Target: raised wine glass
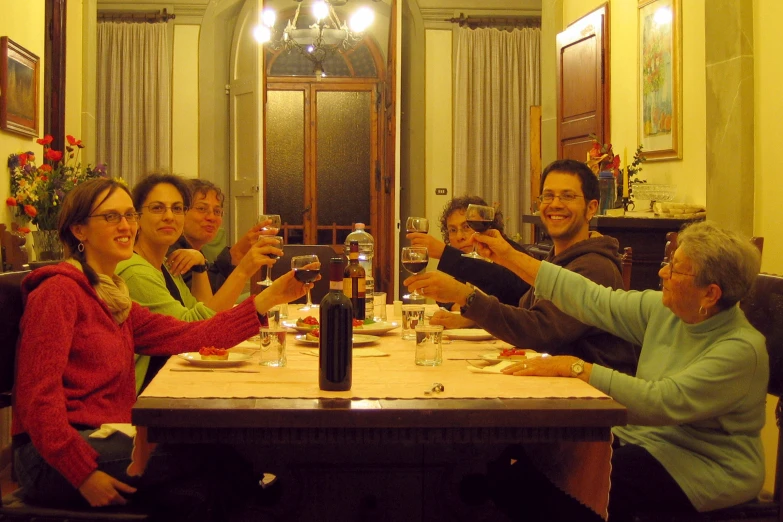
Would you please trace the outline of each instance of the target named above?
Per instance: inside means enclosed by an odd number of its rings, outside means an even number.
[[[495,211],[494,207],[481,205],[469,204],[466,210],[466,221],[473,231],[481,233],[491,228],[495,215]],[[481,257],[476,250],[476,244],[474,241],[472,252],[462,255],[466,257],[476,258],[480,259]]]
[[[403,247],[401,255],[401,262],[404,268],[409,272],[414,275],[418,274],[425,270],[427,266],[429,258],[427,248],[422,246],[411,246],[409,247]],[[412,298],[424,297],[415,290],[408,296]]]
[[[305,311],[318,307],[318,305],[313,304],[311,298],[311,283],[315,281],[319,274],[320,270],[320,262],[317,255],[304,255],[291,258],[291,268],[293,269],[295,279],[303,283],[307,284],[307,301],[305,306],[300,310]]]
[[[268,245],[283,250],[284,246],[283,245],[284,241],[283,237],[279,236],[264,236],[268,239],[274,240],[276,242]],[[271,265],[267,265],[266,278],[257,284],[264,286],[268,286],[272,285],[273,281],[271,278]],[[281,256],[271,253],[267,254],[267,256],[273,259],[277,259]]]
[[[428,233],[429,227],[429,223],[427,218],[419,217],[408,217],[406,223],[406,232],[409,233],[419,232],[422,233]]]
[[[272,214],[261,214],[258,219],[258,223],[263,223],[268,222],[262,229],[263,232],[271,232],[276,235],[279,231],[281,226],[281,219],[280,215]],[[266,277],[258,283],[263,286],[269,286],[272,284],[271,273],[271,266],[266,267]]]

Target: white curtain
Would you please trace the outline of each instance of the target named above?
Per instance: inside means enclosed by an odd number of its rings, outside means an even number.
[[[171,153],[171,89],[167,23],[125,23],[103,22],[98,24],[97,55],[96,129],[97,143],[96,157],[98,162],[107,163],[109,176],[123,178],[131,187],[142,177],[152,171],[169,170]]]
[[[513,235],[521,231],[521,215],[530,211],[531,199],[530,188],[529,125],[529,106],[540,104],[540,28],[528,28],[505,31],[492,28],[482,29],[457,28],[456,35],[454,114],[454,196],[469,194],[482,197],[490,205],[497,204],[503,213],[507,235]]]

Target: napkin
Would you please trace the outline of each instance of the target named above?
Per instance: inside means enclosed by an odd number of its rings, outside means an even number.
[[[467,368],[470,371],[474,373],[478,373],[501,374],[502,370],[521,361],[507,360],[503,360],[494,364],[492,361],[487,361],[489,365],[480,367],[472,365],[468,365]]]

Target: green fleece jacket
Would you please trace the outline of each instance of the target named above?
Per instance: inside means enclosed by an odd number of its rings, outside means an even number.
[[[769,364],[764,337],[750,325],[738,305],[723,311],[698,324],[686,324],[663,305],[661,292],[649,290],[642,292],[613,291],[551,264],[543,262],[535,283],[536,293],[585,323],[592,324],[642,347],[636,378],[598,365],[593,366],[589,383],[629,408],[629,426],[613,428],[620,441],[641,446],[660,462],[681,487],[697,510],[708,511],[741,503],[757,496],[764,481],[764,459],[760,433],[765,421],[765,402],[769,373]]]
[[[135,252],[131,258],[118,264],[115,272],[126,282],[132,300],[147,308],[152,312],[172,316],[184,321],[191,322],[212,318],[216,312],[197,300],[191,293],[181,276],[172,276],[184,302],[184,306],[169,293],[163,273]],[[140,389],[149,366],[149,356],[136,356],[136,386],[137,394]]]

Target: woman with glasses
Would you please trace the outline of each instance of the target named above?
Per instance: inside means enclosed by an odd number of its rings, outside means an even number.
[[[471,252],[473,248],[472,237],[473,231],[467,223],[466,212],[468,205],[473,204],[487,206],[485,200],[477,196],[465,196],[451,199],[443,209],[439,220],[443,241],[429,234],[414,232],[406,235],[413,246],[423,246],[427,247],[430,258],[439,259],[438,270],[450,275],[462,282],[470,283],[495,296],[503,303],[515,305],[530,286],[501,266],[494,266],[482,260],[462,256],[462,254]],[[441,324],[448,328],[458,328],[474,326],[474,322],[445,311],[437,311],[434,317],[436,324]],[[503,216],[501,210],[496,210],[491,227],[502,234],[504,229]],[[437,303],[448,310],[460,310],[454,303]],[[503,237],[515,248],[523,248],[504,235]]]
[[[764,481],[764,460],[760,434],[765,418],[765,400],[770,366],[763,336],[749,324],[738,304],[749,291],[761,266],[759,251],[744,239],[707,221],[687,226],[678,236],[679,245],[670,263],[659,270],[663,291],[625,292],[600,286],[573,272],[531,258],[509,248],[496,232],[476,235],[480,253],[505,266],[533,285],[539,299],[551,300],[558,308],[586,324],[595,326],[642,347],[635,377],[568,356],[532,359],[505,369],[509,375],[577,377],[614,398],[628,408],[628,426],[613,428],[616,443],[612,458],[609,522],[632,520],[633,512],[703,512],[738,504],[756,498]]]
[[[62,508],[138,504],[155,515],[154,520],[233,520],[230,514],[219,510],[222,499],[229,507],[236,496],[253,492],[252,472],[225,448],[157,445],[140,477],[127,474],[134,440],[118,432],[104,439],[89,436],[105,423],[131,423],[131,409],[136,399],[133,352],[151,355],[169,355],[197,350],[203,346],[230,347],[259,332],[259,315],[272,307],[304,296],[304,285],[294,279],[292,271],[278,278],[272,286],[241,304],[204,321],[190,323],[152,312],[132,302],[124,281],[114,274],[117,263],[132,257],[139,216],[126,186],[114,180],[102,177],[80,184],[65,197],[59,218],[59,236],[65,247],[66,262],[33,270],[21,283],[25,309],[20,323],[13,417],[15,468],[27,502]],[[182,205],[183,201],[165,201],[167,207]]]
[[[132,257],[117,264],[117,273],[127,284],[132,299],[154,312],[173,316],[184,321],[196,321],[212,317],[218,312],[229,309],[235,304],[250,277],[263,265],[273,264],[275,260],[268,257],[269,253],[282,254],[279,250],[269,245],[264,237],[253,245],[217,292],[213,295],[206,269],[206,259],[200,251],[193,249],[182,249],[167,257],[168,250],[181,236],[190,200],[190,191],[182,178],[169,174],[151,174],[142,179],[133,189],[133,201],[140,214],[137,236]],[[137,388],[140,393],[166,361],[165,357],[152,359],[139,355],[137,362]],[[182,277],[186,273],[191,273],[192,289],[187,286]]]
[[[205,252],[223,230],[222,227],[224,212],[223,208],[225,196],[220,188],[207,180],[197,179],[187,179],[186,183],[190,191],[192,203],[186,212],[183,232],[180,238],[169,248],[169,258],[176,261],[180,255],[177,251],[190,249]],[[276,231],[262,231],[266,223],[257,223],[233,245],[224,247],[215,257],[214,263],[208,263],[206,272],[208,276],[213,293],[217,292],[250,249],[259,239],[261,235],[276,235]],[[192,283],[190,271],[182,275],[185,282],[192,290]]]

